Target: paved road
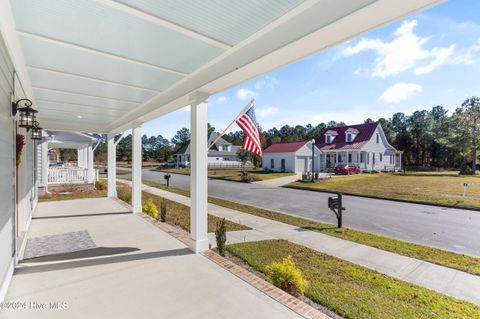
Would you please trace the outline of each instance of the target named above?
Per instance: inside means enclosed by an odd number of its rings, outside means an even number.
[[[445,249],[476,256],[480,256],[480,212],[467,210],[437,207],[433,206],[363,198],[351,196],[344,196],[344,203],[347,210],[344,215],[344,226],[421,244]],[[251,205],[334,224],[336,220],[333,213],[326,207],[329,194],[284,188],[269,188],[248,184],[211,179],[208,184],[209,195]],[[172,174],[171,185],[180,188],[189,189],[189,176]],[[163,173],[149,170],[143,170],[143,179],[164,183]]]

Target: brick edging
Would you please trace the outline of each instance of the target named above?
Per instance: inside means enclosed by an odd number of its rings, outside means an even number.
[[[201,254],[221,267],[260,291],[303,317],[307,319],[330,319],[332,318],[297,298],[280,289],[263,279],[255,275],[244,268],[230,261],[211,250],[207,250],[202,253]],[[189,244],[189,233],[179,227],[167,223],[163,223],[141,212],[139,216],[153,225],[164,231],[171,236],[185,244]]]
[[[203,251],[202,255],[228,271],[278,302],[283,305],[289,308],[296,313],[307,319],[331,319],[330,317],[299,299],[291,295],[252,273],[240,266],[223,257],[211,250]]]
[[[390,198],[378,196],[368,195],[364,195],[346,192],[340,192],[344,195],[363,198],[382,200],[397,202],[431,206],[446,208],[465,210],[476,211],[480,212],[480,208],[473,208],[456,206],[444,204],[435,203],[422,201],[418,201],[402,199]],[[283,188],[287,188],[292,189],[309,191],[316,192],[325,193],[334,195],[340,193],[338,192],[332,191],[319,189],[315,189],[308,187],[288,185],[284,185]]]

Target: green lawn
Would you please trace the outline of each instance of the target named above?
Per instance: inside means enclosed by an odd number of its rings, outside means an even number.
[[[276,212],[230,201],[213,197],[209,197],[209,202],[221,206],[258,216],[318,232],[328,235],[370,246],[402,255],[423,260],[463,271],[477,275],[480,275],[480,258],[476,258],[439,249],[407,242],[391,238],[360,231],[347,228],[338,229],[336,226]],[[155,182],[143,181],[147,185],[176,193],[185,196],[189,196],[189,192],[184,190],[173,187],[167,189],[166,186]]]
[[[362,174],[354,176],[343,176],[323,179],[314,184],[298,182],[293,183],[288,186],[303,187],[335,192],[340,192],[386,198],[398,199],[441,204],[469,208],[480,208],[480,176],[460,176],[450,172],[437,172],[426,174],[423,172],[414,172],[416,173],[399,174],[386,173],[372,174]],[[469,185],[467,196],[463,198],[463,185],[466,181]]]
[[[428,318],[456,318],[471,319],[480,318],[480,309],[475,305],[399,280],[384,275],[368,269],[315,251],[305,247],[281,240],[270,240],[265,241],[227,245],[227,251],[241,259],[260,272],[265,273],[265,267],[290,255],[310,283],[306,291],[305,296],[318,303],[347,318],[367,319],[374,319],[395,318],[399,319]]]
[[[217,169],[215,170],[208,170],[208,178],[220,179],[232,181],[241,181],[242,169]],[[257,170],[248,170],[246,171],[258,180],[268,180],[293,175],[293,173],[285,173],[269,172],[259,169]],[[190,170],[187,168],[171,168],[169,169],[160,169],[160,171],[186,175],[190,175]]]

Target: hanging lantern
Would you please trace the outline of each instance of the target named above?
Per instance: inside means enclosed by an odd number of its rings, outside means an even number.
[[[39,127],[39,123],[36,120],[35,122],[34,120],[33,127],[31,127],[31,139],[34,140],[41,140],[42,138],[42,129],[43,128]]]
[[[36,122],[36,114],[38,111],[32,108],[32,102],[28,99],[19,99],[16,103],[12,103],[12,114],[14,117],[18,111],[19,115],[18,125],[27,129],[33,128],[34,122]]]

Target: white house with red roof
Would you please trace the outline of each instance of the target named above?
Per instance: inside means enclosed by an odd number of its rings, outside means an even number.
[[[314,159],[314,171],[324,171],[339,164],[351,164],[356,165],[362,170],[383,170],[392,171],[401,169],[402,164],[401,159],[402,152],[390,145],[381,126],[378,122],[336,127],[327,129],[315,140]],[[263,168],[276,171],[289,171],[298,173],[312,171],[312,144],[309,140],[300,142],[280,143],[273,144],[264,150]]]
[[[271,145],[264,150],[263,153],[262,167],[269,170],[283,172],[291,172],[300,173],[312,170],[312,146],[314,145],[314,141],[298,141],[296,142],[292,142],[276,143]],[[320,161],[319,157],[321,153],[318,147],[314,146],[314,156],[315,160],[314,167],[315,171],[319,170]]]

